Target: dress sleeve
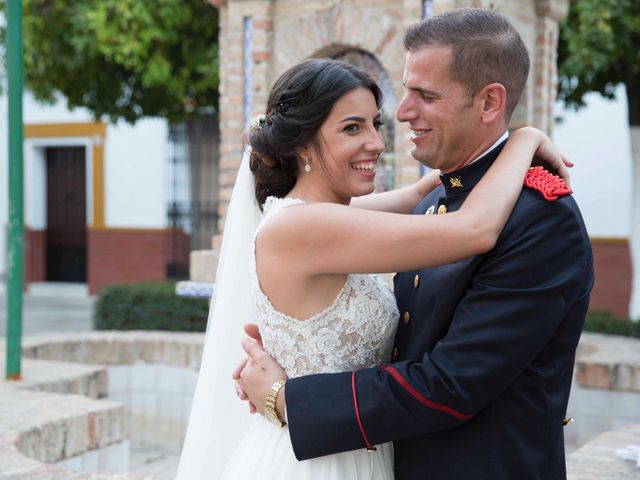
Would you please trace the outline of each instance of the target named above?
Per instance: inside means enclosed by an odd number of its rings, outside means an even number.
[[[300,460],[366,447],[367,443],[375,444],[417,436],[459,425],[471,418],[509,387],[531,364],[551,338],[561,322],[576,322],[576,343],[586,311],[587,300],[593,281],[590,247],[577,210],[562,200],[558,202],[535,202],[520,210],[517,219],[510,220],[495,248],[484,257],[468,291],[455,310],[449,329],[432,350],[419,359],[351,372],[316,375],[289,380],[285,390],[291,440],[296,456]]]

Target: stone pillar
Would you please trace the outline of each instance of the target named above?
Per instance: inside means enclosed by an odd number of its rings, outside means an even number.
[[[244,128],[245,108],[245,76],[244,51],[246,27],[245,18],[249,18],[252,39],[251,66],[251,83],[252,111],[247,113],[248,118],[259,112],[264,112],[269,88],[268,73],[271,58],[272,24],[272,0],[209,0],[213,5],[219,8],[220,33],[219,38],[220,80],[220,149],[219,200],[220,230],[222,232],[228,204],[243,154],[242,132]]]
[[[533,125],[552,135],[554,124],[554,105],[556,101],[557,89],[557,50],[559,34],[559,22],[563,20],[568,13],[569,5],[569,0],[535,0],[535,9],[537,14],[535,51],[532,56],[532,63],[534,87],[533,104]]]
[[[251,87],[251,115],[264,112],[269,89],[275,80],[286,68],[311,56],[353,50],[364,51],[374,56],[387,73],[393,84],[396,106],[404,94],[402,83],[405,53],[402,40],[405,29],[422,18],[423,2],[415,0],[402,0],[395,2],[383,0],[209,0],[220,12],[220,208],[220,226],[222,231],[227,206],[242,156],[241,134],[244,126],[245,109],[244,65],[244,17],[252,18]],[[449,9],[467,6],[494,8],[508,16],[522,35],[532,58],[532,71],[525,91],[512,120],[512,127],[531,123],[550,133],[553,126],[553,106],[555,99],[556,69],[556,50],[558,34],[558,22],[568,11],[568,0],[433,0],[432,13],[437,14]],[[413,146],[407,124],[399,124],[395,124],[395,186],[400,187],[415,181],[420,175],[419,164],[409,155]]]
[[[401,4],[391,4],[386,0],[373,0],[350,2],[335,0],[284,1],[279,0],[208,0],[219,9],[220,33],[220,201],[219,211],[221,232],[223,226],[227,207],[242,155],[242,134],[245,95],[244,80],[244,17],[252,17],[252,79],[251,92],[252,98],[251,115],[264,112],[269,90],[275,80],[284,70],[310,56],[354,49],[368,52],[378,60],[392,80],[397,101],[403,96],[402,80],[404,60],[403,33],[408,26],[421,19],[421,3],[414,0],[402,0]],[[419,175],[419,164],[409,156],[412,147],[408,126],[397,125],[395,136],[396,186],[402,186],[415,181]]]
[[[415,145],[411,141],[411,132],[407,124],[396,122],[396,129],[395,141],[396,151],[396,164],[395,168],[396,184],[396,188],[408,185],[418,180],[421,174],[420,165],[411,155],[411,151]],[[399,34],[399,39],[401,42],[405,31],[412,25],[422,20],[422,2],[418,2],[411,0],[404,0],[402,23]],[[405,91],[402,81],[404,70],[404,60],[406,52],[402,43],[402,48],[401,53],[402,62],[398,67],[399,71],[389,72],[393,79],[396,91],[397,105],[401,101],[404,95]]]

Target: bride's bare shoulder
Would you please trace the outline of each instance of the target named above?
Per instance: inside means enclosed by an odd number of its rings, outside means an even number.
[[[256,248],[273,253],[285,252],[289,249],[298,247],[307,242],[309,235],[317,234],[320,229],[331,228],[332,220],[336,218],[335,214],[353,209],[347,206],[329,203],[302,203],[287,206],[266,219],[259,229],[256,238]]]

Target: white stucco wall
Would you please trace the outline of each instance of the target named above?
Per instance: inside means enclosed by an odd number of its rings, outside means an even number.
[[[124,122],[108,125],[104,152],[105,222],[107,227],[124,228],[162,228],[166,226],[166,182],[168,162],[167,124],[163,119],[145,119],[132,126]],[[89,138],[60,138],[56,139],[30,139],[25,141],[24,155],[25,167],[25,222],[30,228],[39,229],[46,228],[46,172],[44,160],[44,149],[48,146],[85,145],[87,153],[87,222],[91,223],[92,206],[91,187],[91,147]],[[8,177],[7,98],[0,94],[0,278],[6,274],[6,231],[8,219]],[[25,123],[54,123],[93,122],[93,117],[84,109],[68,110],[64,101],[51,105],[43,105],[36,102],[30,94],[25,93],[23,107],[23,118]]]
[[[587,98],[587,107],[577,112],[563,110],[559,104],[555,115],[563,117],[564,121],[556,125],[554,140],[559,147],[575,164],[572,172],[572,185],[591,237],[620,238],[627,238],[630,234],[632,171],[631,150],[628,123],[625,87],[620,86],[617,91],[616,100],[610,101],[603,98],[598,94],[590,94]]]
[[[107,227],[148,228],[161,228],[167,225],[166,216],[165,182],[168,163],[167,124],[163,119],[144,119],[132,126],[124,122],[108,126],[105,150],[105,219]]]

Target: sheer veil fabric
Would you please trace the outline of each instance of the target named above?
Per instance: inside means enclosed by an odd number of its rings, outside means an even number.
[[[240,342],[244,335],[242,326],[254,319],[254,303],[251,298],[249,275],[249,260],[254,235],[262,215],[255,198],[253,175],[249,167],[250,148],[246,146],[228,209],[216,277],[215,291],[210,309],[201,364],[186,435],[178,468],[177,480],[193,480],[218,478],[229,458],[248,429],[251,419],[247,404],[237,398],[231,377],[232,371],[244,357]]]

